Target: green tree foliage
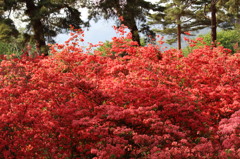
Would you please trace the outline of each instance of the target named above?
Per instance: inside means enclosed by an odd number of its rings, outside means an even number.
[[[15,54],[19,54],[20,50],[18,46],[12,43],[12,41],[13,41],[18,37],[19,33],[15,26],[13,22],[9,17],[4,14],[4,9],[3,4],[4,4],[3,0],[0,0],[0,60],[3,55],[9,55],[15,53]]]
[[[133,40],[138,42],[140,45],[140,37],[139,33],[143,33],[147,37],[153,38],[155,36],[154,32],[152,32],[150,28],[146,23],[147,19],[147,15],[149,14],[149,11],[155,8],[153,4],[144,0],[128,0],[124,1],[118,0],[100,0],[96,3],[97,2],[90,4],[93,6],[90,10],[90,14],[89,18],[92,19],[98,20],[103,17],[105,19],[116,18],[119,26],[122,24],[126,25],[130,30],[132,34]],[[119,20],[119,16],[123,18],[123,20]]]
[[[54,43],[54,37],[59,33],[66,32],[70,24],[76,28],[84,26],[88,26],[90,20],[94,19],[96,21],[102,18],[109,19],[115,18],[119,27],[122,24],[126,25],[130,30],[132,34],[133,40],[142,45],[140,34],[147,35],[145,39],[149,40],[153,39],[156,33],[169,35],[173,38],[167,42],[172,43],[178,40],[178,48],[181,49],[181,35],[188,31],[196,31],[203,28],[211,27],[211,41],[216,43],[217,37],[217,27],[225,29],[234,29],[239,24],[240,14],[239,10],[240,0],[170,0],[160,0],[156,5],[144,0],[69,0],[0,0],[0,41],[3,43],[7,43],[15,41],[19,41],[17,37],[19,34],[21,43],[28,43],[33,40],[39,52],[43,52],[47,55],[47,43]],[[21,35],[19,33],[13,22],[9,17],[10,13],[14,13],[19,20],[29,23]],[[89,7],[89,22],[83,22],[80,17],[81,13],[78,9],[84,7]],[[153,30],[149,26],[162,26]],[[150,10],[155,11],[154,14],[150,14]],[[119,19],[120,16],[123,20]]]
[[[178,41],[178,49],[181,49],[181,34],[188,31],[195,31],[203,28],[201,25],[197,26],[196,23],[196,19],[194,11],[192,7],[194,5],[195,5],[194,1],[188,0],[174,0],[170,1],[166,0],[160,0],[158,4],[158,5],[162,5],[165,4],[165,9],[163,13],[161,12],[156,12],[150,16],[152,21],[148,22],[153,25],[157,24],[161,24],[163,28],[158,28],[153,31],[170,36],[173,37],[166,42],[171,43]]]
[[[14,24],[12,20],[10,19],[8,19],[0,18],[0,41],[7,42],[11,42],[12,39],[17,37],[19,34],[18,30],[16,29]]]
[[[194,6],[199,9],[198,10],[196,14],[198,18],[198,20],[197,18],[198,24],[205,25],[205,27],[211,27],[211,40],[216,46],[217,34],[217,27],[219,27],[223,29],[232,29],[235,27],[236,23],[239,18],[239,7],[240,1],[238,0],[198,0],[198,7]]]
[[[240,21],[240,7],[239,9],[240,4],[240,0],[227,0],[227,2],[225,1],[223,2],[222,0],[220,4],[221,5],[224,7],[228,14],[226,15],[228,15],[228,19],[229,19],[227,23],[225,24],[229,24],[226,26],[231,26],[231,29],[237,27],[235,26],[239,25]]]
[[[198,2],[200,11],[198,13],[198,20],[202,22],[201,23],[207,27],[211,27],[211,40],[216,46],[217,34],[217,27],[221,25],[222,24],[227,21],[227,17],[226,13],[223,8],[222,5],[219,4],[222,3],[222,0],[208,0],[202,1],[204,0],[199,0]],[[201,19],[203,20],[200,20]]]
[[[4,4],[3,0],[0,0],[0,41],[3,42],[10,42],[12,39],[12,37],[17,37],[19,33],[17,29],[16,29],[14,24],[12,20],[8,17],[4,15],[4,8],[3,4]]]
[[[85,4],[85,0],[78,1],[76,4],[76,0],[43,0],[39,1],[31,0],[4,0],[3,7],[5,11],[23,11],[24,14],[16,18],[23,18],[23,16],[28,16],[23,20],[28,23],[27,28],[26,28],[29,34],[33,34],[33,39],[35,40],[37,49],[47,55],[47,42],[54,42],[53,38],[59,33],[64,32],[71,25],[76,28],[80,28],[80,24],[84,24],[80,17],[80,13],[76,7],[78,4],[80,8]]]
[[[204,28],[211,27],[211,41],[215,43],[217,39],[217,27],[225,29],[233,29],[238,22],[239,24],[239,19],[240,15],[239,12],[239,8],[240,0],[193,0],[174,0],[170,1],[164,0],[160,0],[159,5],[166,4],[166,9],[164,10],[164,14],[157,12],[151,15],[151,20],[150,24],[159,24],[163,27],[155,29],[155,31],[164,34],[169,35],[174,38],[167,42],[172,43],[178,40],[178,48],[181,49],[181,34],[187,31],[195,31]]]

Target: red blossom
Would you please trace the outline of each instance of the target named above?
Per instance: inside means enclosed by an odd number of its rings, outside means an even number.
[[[232,158],[238,158],[240,151],[239,131],[240,87],[240,54],[230,54],[228,50],[222,47],[205,46],[194,50],[185,58],[181,51],[172,49],[164,51],[159,46],[151,45],[143,47],[132,41],[130,34],[125,34],[125,26],[119,29],[120,37],[115,37],[111,43],[112,47],[105,50],[105,54],[98,50],[91,56],[92,47],[99,46],[91,44],[90,48],[86,50],[77,44],[83,37],[83,30],[77,30],[66,44],[51,46],[52,56],[32,58],[25,56],[20,59],[6,59],[1,61],[0,70],[0,158],[125,158]],[[199,40],[193,41],[188,39],[193,45]]]
[[[185,35],[191,35],[191,33],[189,32],[184,32]]]

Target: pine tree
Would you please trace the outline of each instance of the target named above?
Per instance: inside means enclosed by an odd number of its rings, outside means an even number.
[[[194,31],[205,28],[210,27],[211,29],[211,38],[214,45],[216,45],[217,35],[217,27],[225,29],[232,29],[236,23],[240,16],[239,10],[240,0],[181,0],[174,0],[170,1],[164,0],[160,0],[159,4],[165,3],[166,7],[164,14],[160,13],[156,13],[151,15],[151,20],[152,18],[151,24],[161,24],[163,27],[163,29],[155,29],[155,31],[161,33],[175,37],[177,36],[178,44],[178,48],[181,49],[181,34],[187,31]],[[170,43],[175,42],[176,38],[168,40]]]
[[[198,15],[198,17],[202,17],[197,19],[200,21],[201,21],[202,25],[205,25],[207,27],[211,27],[211,37],[213,45],[216,45],[217,35],[217,26],[222,22],[222,18],[217,18],[217,13],[220,13],[220,8],[216,7],[218,6],[217,4],[221,1],[219,0],[204,0],[206,1],[201,0],[199,1],[198,1],[200,5],[200,11]],[[210,16],[208,16],[209,14],[210,12]],[[210,21],[210,26],[209,24]]]
[[[11,37],[17,37],[19,33],[15,27],[15,26],[12,20],[8,17],[4,15],[4,9],[3,4],[4,4],[3,0],[0,0],[0,41],[3,42],[9,42],[11,41]]]
[[[198,16],[197,16],[199,23],[200,23],[206,27],[211,27],[211,39],[214,46],[216,46],[217,34],[217,28],[219,27],[225,29],[231,29],[234,27],[236,20],[236,18],[239,14],[239,5],[240,1],[238,0],[198,0],[199,7]],[[210,26],[209,24],[210,22]]]
[[[147,19],[147,15],[148,15],[150,10],[154,9],[154,5],[151,3],[144,0],[124,0],[126,1],[118,0],[99,0],[98,3],[92,3],[92,7],[93,6],[90,10],[90,19],[95,19],[96,21],[103,17],[104,19],[108,19],[113,18],[117,19],[118,25],[123,24],[127,26],[130,30],[132,34],[133,40],[138,42],[140,45],[140,38],[139,33],[142,33],[148,36],[145,37],[151,36],[155,36],[154,32],[151,31],[150,27],[146,24]],[[119,17],[123,17],[123,21],[119,21]]]
[[[48,48],[47,46],[47,42],[54,42],[53,37],[69,28],[69,25],[73,25],[74,27],[79,28],[81,24],[84,24],[80,17],[80,12],[73,6],[77,5],[76,0],[42,0],[38,1],[32,0],[4,0],[3,7],[5,11],[16,11],[23,10],[24,14],[16,18],[21,18],[25,16],[29,17],[23,21],[28,22],[27,29],[28,33],[33,34],[33,39],[35,40],[37,49],[42,53],[43,51],[45,55],[49,54],[47,52]],[[84,0],[77,2],[82,2],[81,5],[83,5]]]
[[[191,31],[195,31],[203,28],[203,26],[199,25],[200,26],[195,25],[196,23],[196,19],[193,7],[195,4],[196,6],[195,1],[189,0],[174,0],[170,1],[166,0],[159,0],[161,1],[157,4],[159,5],[163,5],[164,4],[166,8],[165,9],[163,13],[161,12],[157,12],[151,15],[151,20],[149,23],[153,25],[158,24],[162,25],[162,29],[156,28],[158,29],[154,29],[155,32],[167,35],[169,35],[173,38],[169,40],[168,39],[168,43],[172,43],[177,41],[178,43],[178,49],[181,49],[181,35],[185,32]],[[177,39],[175,38],[177,35]]]
[[[221,5],[225,7],[225,8],[228,13],[230,20],[229,18],[229,22],[231,22],[231,26],[235,26],[234,27],[238,25],[240,25],[240,0],[227,0],[229,1],[225,2],[225,5],[223,2],[219,4]]]

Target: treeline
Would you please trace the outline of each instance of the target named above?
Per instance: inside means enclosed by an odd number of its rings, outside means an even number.
[[[0,41],[3,43],[15,42],[22,46],[26,46],[27,43],[31,42],[36,44],[36,48],[39,52],[43,52],[46,56],[48,51],[47,43],[54,43],[54,37],[60,33],[65,32],[69,29],[69,25],[71,25],[75,28],[80,28],[89,27],[89,20],[98,20],[102,18],[107,19],[112,18],[116,20],[117,25],[125,24],[130,29],[134,41],[137,41],[140,45],[140,33],[143,34],[146,41],[151,42],[154,38],[156,34],[170,35],[173,38],[168,41],[169,43],[178,42],[178,49],[181,49],[181,35],[191,31],[196,31],[201,29],[211,27],[211,40],[214,46],[216,45],[217,35],[217,28],[228,29],[236,29],[239,23],[240,12],[239,10],[240,0],[160,0],[156,3],[152,3],[144,0],[37,0],[0,0]],[[23,22],[27,22],[26,28],[22,31],[17,30],[10,16],[13,12],[15,14],[15,18]],[[88,8],[89,15],[87,21],[81,20],[81,8]]]

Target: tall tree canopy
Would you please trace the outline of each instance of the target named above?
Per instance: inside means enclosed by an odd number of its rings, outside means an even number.
[[[159,0],[158,5],[165,4],[166,8],[163,15],[162,12],[156,12],[150,16],[151,19],[150,24],[160,24],[161,28],[154,29],[154,31],[164,34],[172,36],[174,38],[169,40],[169,43],[175,42],[177,39],[179,50],[181,47],[181,34],[187,31],[197,31],[197,30],[209,27],[211,28],[211,36],[212,42],[216,43],[217,37],[217,27],[225,29],[230,29],[234,28],[234,26],[239,20],[240,15],[239,8],[240,0],[180,0],[174,0],[170,1],[166,0]]]
[[[235,27],[240,24],[240,0],[227,0],[227,2],[225,1],[220,1],[220,4],[219,5],[223,6],[228,14],[227,13],[228,17],[227,15],[228,19],[228,23],[230,23],[230,26]]]
[[[170,35],[173,38],[168,40],[170,44],[176,41],[177,39],[178,45],[178,49],[181,49],[181,34],[182,34],[187,31],[195,31],[203,28],[204,27],[200,25],[196,25],[196,21],[195,10],[192,8],[195,4],[196,6],[195,1],[189,0],[174,0],[170,1],[166,0],[160,0],[157,5],[162,5],[164,4],[166,8],[165,9],[163,13],[161,12],[156,12],[150,15],[151,20],[148,24],[158,24],[162,25],[161,28],[157,28],[153,30],[155,31],[162,34]]]
[[[28,23],[25,32],[28,36],[24,37],[34,40],[39,51],[47,54],[47,42],[54,43],[53,39],[57,34],[66,31],[71,24],[76,28],[88,26],[90,20],[94,19],[96,21],[102,18],[107,19],[113,18],[117,19],[117,25],[124,24],[130,29],[134,41],[137,41],[140,45],[140,33],[144,34],[147,40],[152,39],[155,35],[155,33],[160,33],[170,35],[174,38],[170,40],[170,43],[178,40],[178,48],[181,49],[181,35],[186,31],[195,31],[207,27],[211,27],[212,33],[212,41],[215,42],[217,37],[217,26],[226,29],[233,29],[235,25],[239,23],[240,15],[239,8],[240,0],[160,0],[156,5],[144,0],[0,0],[0,41],[11,41],[11,37],[19,34],[13,22],[9,17],[10,13],[15,13],[16,17],[22,21]],[[79,9],[87,6],[89,10],[89,22],[84,22],[81,18],[81,13]],[[151,29],[149,24],[160,24],[161,28]],[[123,17],[123,21],[119,20],[119,17]],[[152,9],[155,13],[150,15]],[[148,24],[150,16],[151,22]]]
[[[215,46],[216,45],[217,35],[217,27],[219,27],[225,29],[232,29],[236,23],[236,22],[239,17],[239,7],[240,1],[238,0],[197,0],[198,6],[194,6],[199,9],[196,15],[198,23],[206,27],[211,27],[211,39]]]
[[[0,41],[3,42],[7,42],[11,41],[11,37],[14,36],[18,36],[18,31],[15,26],[13,22],[8,16],[4,15],[4,9],[3,4],[4,4],[3,0],[0,0]]]
[[[147,14],[148,16],[150,10],[154,9],[154,5],[151,3],[144,0],[124,0],[126,1],[120,0],[100,0],[96,2],[91,3],[93,7],[90,10],[90,14],[89,18],[92,19],[98,20],[103,17],[105,19],[122,17],[125,20],[121,21],[118,21],[118,24],[123,24],[127,26],[130,30],[132,34],[133,40],[138,42],[140,45],[140,38],[139,33],[142,33],[148,36],[145,37],[150,37],[156,35],[151,30],[147,24],[146,22],[147,20]]]
[[[77,0],[37,0],[39,1],[33,0],[3,0],[3,7],[5,11],[22,11],[24,14],[15,18],[23,18],[23,16],[28,17],[22,21],[28,22],[27,28],[26,28],[29,34],[33,34],[33,38],[36,43],[36,45],[40,52],[44,52],[44,54],[47,54],[47,46],[46,42],[54,42],[53,37],[67,29],[72,24],[75,28],[79,28],[81,24],[85,24],[80,17],[81,14],[77,8],[75,8],[76,6],[81,7],[85,4],[86,0],[75,1]]]
[[[212,41],[216,46],[217,34],[217,27],[221,25],[220,24],[224,22],[226,17],[224,11],[223,11],[221,6],[217,5],[223,0],[208,0],[202,1],[204,0],[199,0],[200,12],[198,12],[198,17],[202,17],[197,19],[200,21],[201,21],[201,23],[206,25],[206,27],[211,27],[211,37]],[[209,23],[210,21],[210,26],[208,25]]]

